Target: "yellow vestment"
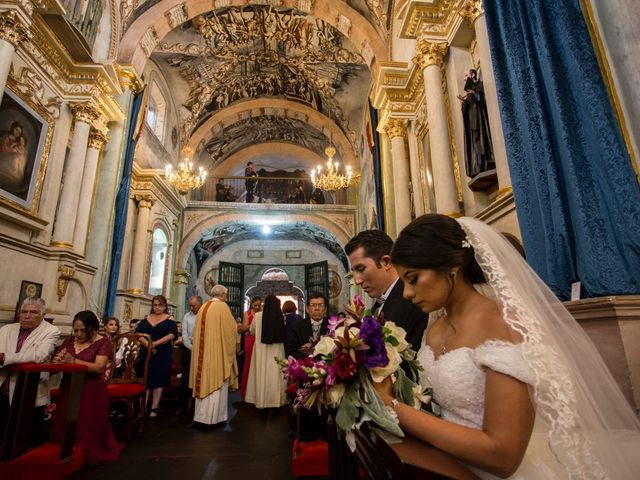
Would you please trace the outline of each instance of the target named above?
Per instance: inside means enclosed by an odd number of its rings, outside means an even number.
[[[230,390],[236,390],[238,386],[238,372],[236,358],[236,341],[237,325],[227,304],[217,299],[212,299],[203,305],[199,311],[195,323],[190,371],[189,387],[193,389],[193,396],[202,399],[221,388],[224,382],[228,381]]]

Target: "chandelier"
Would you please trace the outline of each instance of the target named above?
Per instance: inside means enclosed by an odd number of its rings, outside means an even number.
[[[193,163],[188,159],[193,150],[189,146],[183,149],[185,156],[183,161],[179,163],[177,172],[173,170],[171,165],[167,164],[165,168],[165,177],[169,183],[175,187],[181,195],[185,195],[191,190],[203,186],[207,178],[207,172],[200,166],[197,174],[194,170]]]
[[[360,175],[354,175],[350,166],[346,166],[346,173],[338,173],[339,162],[332,160],[337,150],[330,144],[325,150],[325,154],[328,158],[325,173],[322,172],[322,166],[319,166],[315,169],[311,171],[311,181],[314,187],[329,191],[333,191],[351,186],[357,184]]]

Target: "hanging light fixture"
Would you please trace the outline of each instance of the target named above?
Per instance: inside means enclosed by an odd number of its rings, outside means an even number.
[[[190,157],[194,149],[188,146],[183,149],[184,155],[184,160],[180,162],[177,171],[173,170],[171,165],[167,164],[165,168],[165,176],[168,182],[176,188],[180,194],[185,195],[191,190],[203,186],[207,178],[207,172],[200,166],[197,174],[194,170],[193,164],[190,160]]]
[[[316,169],[312,170],[310,175],[313,187],[328,191],[334,191],[345,188],[358,183],[359,175],[354,175],[350,166],[347,166],[344,173],[339,173],[339,164],[334,158],[336,150],[331,143],[325,150],[325,154],[328,158],[326,165],[326,172],[323,173],[323,167],[319,165]]]

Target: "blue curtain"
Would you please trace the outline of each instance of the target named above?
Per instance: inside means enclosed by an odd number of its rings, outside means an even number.
[[[385,231],[384,202],[382,183],[381,161],[380,152],[380,142],[379,133],[377,132],[378,120],[377,110],[376,110],[369,101],[369,109],[371,120],[371,131],[373,142],[373,169],[374,183],[376,195],[376,207],[377,225],[379,230]]]
[[[484,4],[502,120],[516,205],[528,261],[560,298],[568,299],[572,282],[582,281],[584,297],[640,293],[640,190],[602,79],[587,27],[578,0],[488,0]]]
[[[138,117],[142,104],[144,91],[135,95],[131,104],[127,137],[127,143],[124,156],[122,176],[115,202],[115,215],[112,242],[110,265],[104,314],[105,318],[113,314],[122,253],[128,209],[134,152],[138,140],[139,126]]]

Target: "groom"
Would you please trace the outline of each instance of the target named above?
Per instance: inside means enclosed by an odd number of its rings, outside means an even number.
[[[375,315],[382,312],[385,320],[391,321],[405,330],[407,340],[415,351],[419,350],[427,322],[424,313],[409,300],[404,299],[403,295],[404,283],[399,277],[390,260],[390,253],[394,242],[385,232],[378,230],[366,230],[359,233],[350,240],[345,247],[351,266],[354,281],[356,285],[361,285],[363,290],[376,301],[371,308]]]

